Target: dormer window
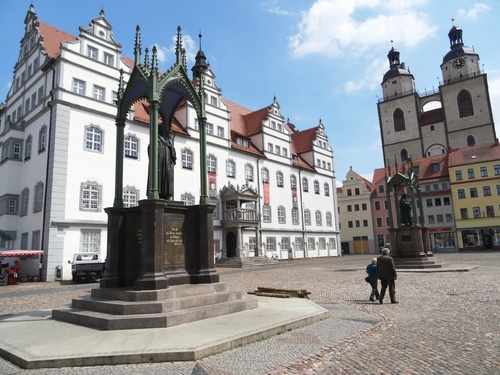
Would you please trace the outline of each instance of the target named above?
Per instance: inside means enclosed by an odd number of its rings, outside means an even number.
[[[249,147],[249,143],[248,139],[245,139],[241,137],[236,137],[236,142],[237,144],[245,147]]]

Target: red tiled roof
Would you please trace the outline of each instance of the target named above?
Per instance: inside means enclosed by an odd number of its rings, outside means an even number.
[[[223,97],[222,101],[228,108],[230,112],[231,116],[230,121],[230,126],[231,130],[236,132],[246,137],[248,136],[248,132],[246,126],[244,115],[248,114],[252,112],[251,110],[230,101],[224,98]]]
[[[248,139],[249,143],[248,147],[238,144],[236,141],[237,136],[241,136],[238,132],[232,131],[231,132],[231,148],[236,149],[247,152],[257,155],[261,157],[265,157],[265,155]]]
[[[444,120],[444,112],[442,108],[438,108],[436,109],[435,109],[420,113],[420,124],[423,125],[428,125],[436,123],[443,122]]]
[[[133,69],[134,65],[135,65],[135,61],[131,59],[124,56],[122,56],[121,59],[125,65],[132,69]]]
[[[462,148],[451,151],[449,155],[449,166],[452,167],[486,162],[500,160],[500,146],[497,139],[494,143],[485,144],[469,147]]]
[[[297,131],[291,134],[292,143],[294,147],[295,152],[299,154],[312,150],[313,142],[316,137],[317,130],[317,126],[312,128],[301,131]]]
[[[149,104],[145,98],[134,103],[134,120],[148,124],[150,120],[149,115]],[[183,134],[188,135],[188,133],[176,118],[174,117],[172,121],[172,131]],[[159,119],[159,123],[163,123],[160,117]]]
[[[60,54],[60,47],[61,43],[66,41],[70,42],[74,42],[78,40],[77,37],[65,32],[46,23],[42,21],[39,21],[39,25],[40,33],[44,39],[43,43],[45,51],[49,57],[53,58],[57,58]]]

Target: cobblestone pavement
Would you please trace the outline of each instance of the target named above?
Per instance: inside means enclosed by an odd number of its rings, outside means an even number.
[[[398,304],[368,302],[369,285],[364,282],[365,268],[374,255],[354,255],[330,259],[313,259],[281,263],[277,266],[237,270],[220,269],[221,281],[244,291],[252,291],[258,286],[309,290],[311,300],[330,310],[332,317],[322,322],[194,362],[166,363],[54,369],[22,370],[8,362],[0,359],[0,374],[136,374],[213,375],[266,374],[276,375],[316,374],[500,374],[500,252],[436,254],[437,262],[479,266],[469,272],[410,273],[400,271],[396,286]],[[74,297],[87,294],[96,284],[53,283],[28,283],[0,288],[0,317],[18,312],[52,308],[66,304]]]

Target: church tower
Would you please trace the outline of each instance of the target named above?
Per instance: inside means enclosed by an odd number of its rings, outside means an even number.
[[[480,68],[479,55],[471,48],[464,45],[463,38],[463,30],[454,25],[449,32],[450,50],[444,57],[441,66],[443,80],[440,84],[440,89],[445,119],[448,147],[459,148],[493,142],[496,138],[488,88],[487,76]]]
[[[379,120],[384,159],[384,163],[394,164],[395,161],[407,160],[412,157],[417,158],[422,157],[421,137],[418,119],[418,96],[415,89],[414,77],[406,67],[404,62],[400,62],[400,53],[393,45],[387,56],[389,61],[389,70],[384,74],[382,84],[383,98],[379,98],[378,105]]]

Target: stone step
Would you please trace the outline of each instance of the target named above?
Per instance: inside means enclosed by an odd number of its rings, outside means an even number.
[[[233,257],[229,258],[223,258],[217,261],[216,267],[225,268],[241,268],[263,266],[267,266],[280,265],[279,260],[275,260],[264,257]]]
[[[252,309],[257,308],[258,304],[255,296],[245,295],[243,299],[224,302],[213,305],[200,306],[166,313],[161,313],[130,315],[117,315],[107,314],[103,312],[90,311],[71,307],[65,307],[52,310],[52,316],[54,319],[70,323],[106,330],[140,329],[149,328],[160,328],[169,327],[215,317]]]
[[[73,299],[72,306],[79,309],[118,315],[128,315],[151,314],[163,313],[206,305],[212,305],[224,302],[241,299],[242,295],[241,291],[235,290],[227,290],[221,292],[198,294],[156,301],[135,301],[111,300],[87,296]]]

